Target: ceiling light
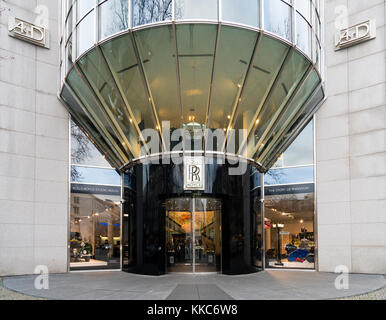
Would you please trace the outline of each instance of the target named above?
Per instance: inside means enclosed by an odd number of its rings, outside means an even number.
[[[231,117],[229,114],[227,117],[230,121]]]
[[[259,124],[260,120],[258,118],[255,123],[257,124],[255,125]]]

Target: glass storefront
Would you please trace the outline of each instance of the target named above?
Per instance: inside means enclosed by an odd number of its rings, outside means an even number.
[[[94,194],[72,193],[71,198],[70,231],[70,270],[99,269],[120,269],[120,197],[116,196],[99,194]]]
[[[262,270],[264,255],[266,268],[315,268],[314,207],[313,128],[312,121],[265,176],[265,215],[263,220],[260,198],[260,172],[254,168],[250,177],[250,204],[245,204],[245,214],[251,226],[251,234],[250,255],[251,265]],[[79,130],[73,124],[72,159],[70,254],[70,270],[120,269],[121,241],[120,175],[108,165],[106,161]],[[160,213],[164,218],[157,232],[163,233],[153,245],[149,239],[143,259],[147,259],[149,255],[160,255],[151,252],[151,248],[156,251],[161,248],[160,264],[164,258],[166,266],[165,272],[222,272],[222,249],[230,250],[234,256],[238,250],[238,245],[244,241],[242,237],[232,236],[231,245],[224,239],[224,249],[222,243],[222,229],[228,233],[234,227],[226,222],[222,228],[221,222],[222,218],[228,220],[227,215],[223,216],[229,209],[234,210],[234,203],[226,201],[223,197],[213,198],[210,193],[219,194],[224,191],[212,191],[206,196],[194,197],[190,194],[182,197],[173,196],[181,191],[164,189],[161,193],[163,200],[156,203],[154,220]],[[142,223],[132,218],[146,208],[138,207],[137,196],[137,183],[134,175],[125,175],[125,191],[130,200],[126,202],[123,217],[123,225],[127,224],[129,228],[123,229],[123,257],[124,265],[136,264],[137,249],[135,245],[138,235],[134,229]],[[178,175],[173,178],[176,184],[180,183]],[[242,218],[235,212],[234,221]],[[151,199],[158,197],[154,193]],[[166,243],[163,251],[162,243]]]
[[[71,268],[119,268],[122,254],[122,271],[155,275],[179,271],[197,272],[220,271],[226,274],[242,274],[277,266],[313,266],[314,240],[313,184],[314,180],[312,125],[285,151],[309,120],[324,97],[324,89],[320,67],[321,62],[319,0],[246,0],[241,2],[226,0],[174,0],[166,1],[112,0],[69,0],[64,7],[62,49],[61,97],[76,123],[97,148],[90,150],[80,135],[75,139],[71,169]],[[215,159],[213,163],[205,164],[205,185],[201,191],[186,189],[184,185],[185,171],[181,163],[153,163],[146,160],[183,153],[187,155],[192,149],[196,155]],[[247,163],[247,171],[234,177],[234,160]],[[265,210],[260,180],[262,173],[273,167],[265,176],[266,187]],[[227,155],[233,159],[224,165],[220,159]],[[95,151],[102,153],[96,157],[88,153]]]
[[[265,250],[266,254],[266,267],[271,268],[315,268],[315,248],[314,225],[314,193],[305,193],[303,194],[294,194],[272,195],[266,196],[265,201],[265,232],[266,246]]]
[[[166,201],[166,224],[167,268],[167,272],[217,272],[221,270],[221,201],[217,199],[203,198],[175,198]]]
[[[75,124],[71,122],[71,131],[72,135],[71,144],[71,186],[70,231],[69,239],[70,249],[70,270],[120,269],[120,249],[121,241],[120,236],[121,224],[120,203],[121,197],[120,176],[106,161],[81,130]]]
[[[292,268],[315,269],[315,231],[314,227],[315,221],[314,166],[313,121],[308,125],[280,158],[274,166],[265,176],[265,216],[264,220],[265,238],[265,268]]]

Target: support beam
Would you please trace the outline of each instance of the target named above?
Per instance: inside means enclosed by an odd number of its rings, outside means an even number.
[[[215,48],[213,59],[212,70],[208,96],[207,108],[205,120],[205,128],[209,128],[209,120],[211,112],[211,105],[213,89],[213,84],[215,76],[217,58],[218,56],[218,50],[221,34],[221,30],[222,26],[220,21],[218,26],[216,39]],[[204,141],[204,151],[205,149],[206,144]]]
[[[181,84],[180,70],[179,57],[177,39],[176,23],[173,20],[172,26],[173,33],[174,47],[174,53],[176,60],[176,72],[177,88],[178,104],[180,116],[180,128],[183,128],[183,114],[182,105]]]

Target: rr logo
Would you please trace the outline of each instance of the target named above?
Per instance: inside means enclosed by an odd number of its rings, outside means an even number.
[[[189,167],[190,177],[190,181],[195,182],[197,181],[198,183],[200,180],[200,173],[201,171],[199,167],[195,165],[190,165]]]

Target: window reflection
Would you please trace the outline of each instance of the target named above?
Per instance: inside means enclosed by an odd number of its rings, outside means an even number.
[[[95,269],[109,269],[120,268],[120,198],[117,196],[90,194],[72,193],[71,197],[70,238],[70,270]]]
[[[265,215],[264,224],[266,244],[265,253],[266,251],[266,268],[309,268],[311,269],[315,267],[315,250],[314,227],[314,193],[308,193],[306,194],[283,194],[266,196],[265,203]]]
[[[292,22],[291,13],[292,9],[289,5],[280,0],[265,0],[264,4],[264,8],[265,28],[266,30],[274,33],[290,41],[292,36],[291,27],[291,20]]]
[[[77,41],[78,56],[85,52],[88,49],[94,44],[94,11],[93,11],[87,15],[79,24],[77,28],[77,32],[78,42]]]
[[[80,21],[85,14],[86,14],[93,8],[95,4],[95,0],[79,0],[75,3],[78,9],[77,21]]]
[[[73,28],[74,27],[73,22],[73,9],[71,8],[67,18],[66,25],[66,30],[67,38],[72,34]]]
[[[222,20],[226,21],[235,22],[252,26],[259,27],[259,0],[244,0],[240,1],[228,0],[222,0]]]
[[[309,183],[314,181],[314,166],[308,166],[306,167],[293,168],[279,169],[273,169],[268,172],[265,176],[265,185],[280,185],[296,183]]]
[[[107,185],[115,185],[120,186],[120,175],[113,169],[104,168],[100,168],[81,166],[73,166],[73,169],[77,171],[79,175],[73,182],[84,183],[102,184]]]
[[[297,46],[304,52],[308,55],[311,56],[311,27],[301,15],[297,14],[296,27],[297,25]]]
[[[313,124],[312,120],[309,125],[304,129],[296,139],[278,160],[274,167],[286,167],[293,166],[308,165],[313,164],[314,160],[314,143]]]
[[[218,19],[217,0],[175,0],[175,20],[190,19],[201,19],[216,20]]]
[[[133,26],[143,25],[149,23],[168,20],[172,20],[172,0],[132,0],[133,6],[132,8],[133,12]]]
[[[99,9],[100,19],[99,23],[100,27],[100,35],[101,39],[123,30],[128,29],[128,0],[109,0],[101,5]]]
[[[311,1],[309,0],[297,0],[296,3],[296,7],[299,12],[308,20],[310,21],[311,12],[310,11],[310,7]]]

